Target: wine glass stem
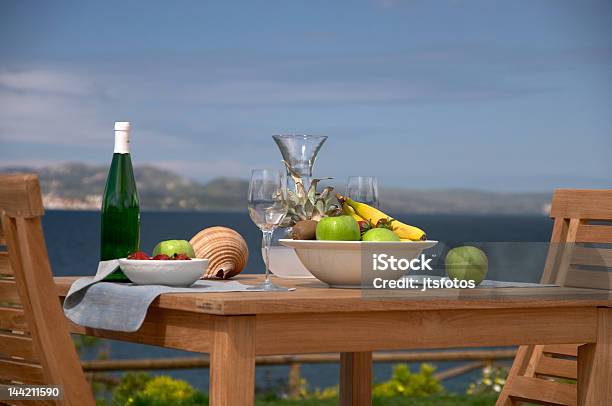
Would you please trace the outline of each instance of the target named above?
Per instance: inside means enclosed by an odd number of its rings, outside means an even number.
[[[270,269],[269,265],[270,257],[269,255],[272,237],[273,231],[269,230],[264,230],[263,233],[262,243],[262,247],[264,250],[265,273],[265,279],[264,283],[270,283],[269,274],[269,269]]]

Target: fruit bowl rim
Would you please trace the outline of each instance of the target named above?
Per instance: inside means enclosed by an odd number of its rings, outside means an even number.
[[[332,244],[355,245],[367,244],[370,245],[404,245],[411,244],[424,245],[428,245],[432,244],[435,245],[440,241],[434,240],[408,241],[363,241],[361,240],[357,241],[335,240],[306,240],[284,239],[277,240],[281,243],[294,243],[327,244],[334,243]]]
[[[140,263],[144,264],[149,263],[183,263],[204,262],[208,262],[210,259],[196,258],[192,258],[189,260],[157,260],[149,259],[145,260],[137,259],[120,258],[118,262],[131,263]]]
[[[421,249],[427,249],[437,245],[438,241],[434,240],[416,241],[345,241],[341,240],[337,241],[333,240],[296,240],[289,238],[282,238],[278,240],[283,246],[291,248],[295,250],[300,249],[340,249],[341,247],[353,249],[358,249],[366,245],[372,247],[377,247],[393,249],[407,248],[410,246],[415,247],[426,246]]]

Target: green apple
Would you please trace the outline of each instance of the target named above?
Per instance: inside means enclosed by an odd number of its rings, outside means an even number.
[[[446,272],[449,277],[461,280],[473,280],[476,285],[480,284],[485,277],[488,270],[488,260],[486,254],[481,250],[472,246],[464,246],[451,249],[445,259]]]
[[[340,216],[322,218],[318,223],[316,229],[316,239],[319,240],[360,241],[361,237],[359,225],[355,219],[347,215],[342,215]]]
[[[363,241],[400,241],[400,238],[391,230],[384,228],[375,228],[371,229],[365,233],[362,238]]]
[[[184,254],[191,258],[195,258],[195,253],[193,248],[189,242],[185,240],[168,240],[160,242],[156,245],[153,251],[153,256],[160,254],[164,254],[170,257],[174,256],[176,254]]]

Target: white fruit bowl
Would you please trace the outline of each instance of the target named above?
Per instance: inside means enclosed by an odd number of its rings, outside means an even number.
[[[120,268],[129,280],[138,285],[157,285],[180,286],[184,287],[192,285],[204,275],[208,266],[208,259],[200,259],[194,258],[190,260],[143,260],[119,259]]]
[[[294,249],[284,246],[277,245],[270,248],[270,271],[276,276],[280,278],[301,279],[314,279],[314,277],[304,266],[298,257]],[[264,256],[264,251],[262,248],[262,256]]]
[[[289,239],[280,239],[280,243],[295,250],[297,255],[304,266],[319,280],[333,287],[346,288],[361,288],[363,283],[362,262],[369,260],[370,253],[381,252],[394,255],[398,258],[413,259],[420,255],[423,250],[435,246],[437,241],[375,242],[353,241],[293,240]],[[393,271],[387,270],[384,274],[385,278],[392,279],[398,279],[407,273],[406,271]]]

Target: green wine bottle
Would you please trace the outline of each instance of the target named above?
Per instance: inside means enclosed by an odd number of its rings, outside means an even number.
[[[127,257],[132,252],[139,251],[140,239],[140,217],[139,202],[129,149],[129,140],[130,122],[115,122],[115,145],[113,157],[107,180],[102,202],[101,215],[101,260],[108,260]],[[128,280],[120,270],[108,276],[105,280],[123,281]]]

